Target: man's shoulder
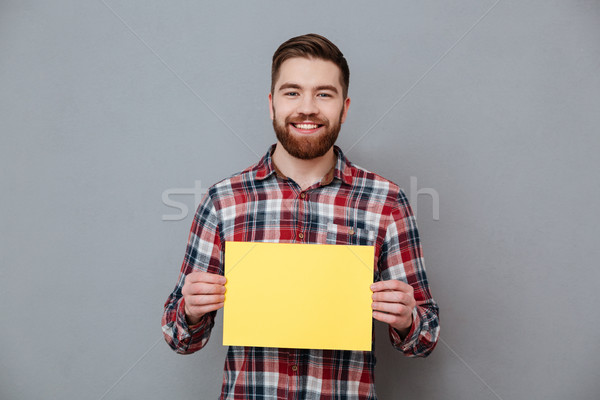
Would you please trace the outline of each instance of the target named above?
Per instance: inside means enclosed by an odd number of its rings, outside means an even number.
[[[381,210],[386,214],[395,215],[394,213],[399,213],[398,215],[403,217],[412,215],[412,210],[407,197],[402,187],[390,180],[376,173],[352,163],[349,163],[352,167],[354,192],[359,194],[369,202],[382,206]]]
[[[400,186],[391,180],[386,178],[379,174],[358,165],[350,161],[347,161],[348,166],[350,167],[353,178],[353,185],[359,187],[370,188],[370,190],[375,190],[381,193],[385,193],[389,196],[396,198],[399,196],[404,196],[404,191]]]
[[[262,160],[254,164],[223,179],[213,184],[209,189],[209,193],[213,196],[222,196],[230,194],[237,190],[241,190],[243,186],[243,183],[249,184],[257,179],[257,174],[262,167]]]

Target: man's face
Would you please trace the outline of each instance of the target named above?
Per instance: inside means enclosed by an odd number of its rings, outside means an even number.
[[[270,113],[277,138],[289,154],[300,159],[313,159],[324,155],[332,147],[336,140],[342,124],[345,120],[350,102],[350,98],[343,99],[340,68],[332,62],[318,59],[292,58],[285,61],[281,64],[278,78],[275,84],[273,93],[269,94]]]

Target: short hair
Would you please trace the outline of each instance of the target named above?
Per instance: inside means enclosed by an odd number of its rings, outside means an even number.
[[[344,99],[347,98],[350,72],[347,62],[339,48],[328,39],[318,34],[308,34],[294,37],[281,44],[275,52],[272,59],[271,80],[271,93],[274,92],[275,83],[279,76],[279,71],[281,66],[287,59],[299,57],[306,58],[314,58],[332,62],[340,68],[341,72],[341,82]]]

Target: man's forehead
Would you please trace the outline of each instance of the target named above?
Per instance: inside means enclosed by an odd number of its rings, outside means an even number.
[[[333,85],[341,88],[342,74],[340,68],[332,61],[315,58],[294,57],[286,60],[280,65],[279,74],[276,84],[278,87],[284,84],[294,84],[302,86],[306,84],[313,86]]]

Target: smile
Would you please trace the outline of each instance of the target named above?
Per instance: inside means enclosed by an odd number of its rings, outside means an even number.
[[[302,124],[293,124],[296,128],[305,130],[309,130],[318,128],[321,125],[305,123],[300,123]]]
[[[317,132],[320,128],[324,126],[323,124],[319,124],[310,122],[303,122],[299,123],[291,123],[292,127],[299,133],[306,134],[311,134]]]

